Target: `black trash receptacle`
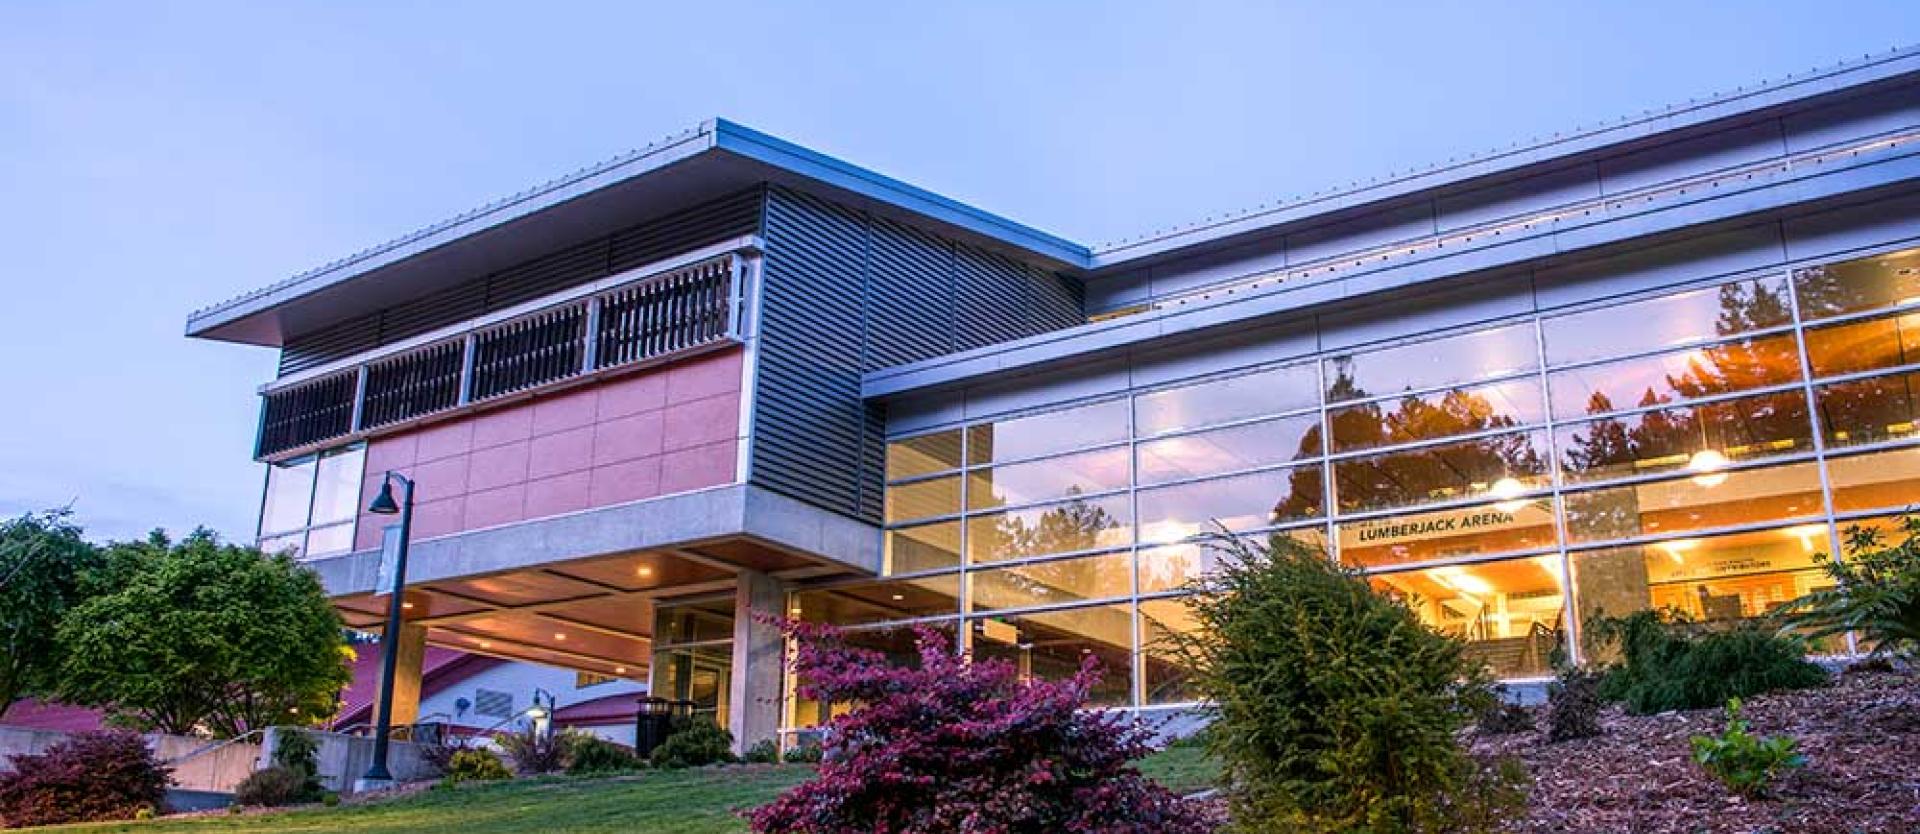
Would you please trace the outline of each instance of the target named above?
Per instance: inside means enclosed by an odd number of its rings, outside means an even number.
[[[671,731],[674,703],[668,699],[656,697],[646,697],[638,699],[637,723],[635,738],[635,753],[642,758],[650,757],[655,749],[666,740]]]

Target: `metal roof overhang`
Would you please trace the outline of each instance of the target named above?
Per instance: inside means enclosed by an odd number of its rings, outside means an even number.
[[[187,322],[187,336],[276,347],[290,337],[393,305],[533,258],[764,183],[784,185],[914,224],[1048,268],[1075,271],[1084,268],[1089,255],[1083,246],[718,118],[689,131],[273,285],[193,313]]]

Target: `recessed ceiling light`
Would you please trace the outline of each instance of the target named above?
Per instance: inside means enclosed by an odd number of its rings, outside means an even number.
[[[639,577],[651,577],[655,572],[653,567],[643,565],[638,568],[636,572]]]
[[[410,602],[402,602],[402,609],[410,610],[414,608],[414,603]]]
[[[481,640],[483,641],[479,641],[479,647],[483,649],[489,649],[493,646],[490,641]]]
[[[614,670],[616,674],[627,674],[627,667],[621,666],[617,666]]]
[[[567,639],[567,635],[564,633],[560,633],[556,632],[553,636],[556,641],[563,641]]]
[[[893,601],[904,601],[904,595],[896,593],[891,596]]]

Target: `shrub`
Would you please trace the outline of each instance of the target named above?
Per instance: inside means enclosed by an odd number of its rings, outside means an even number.
[[[12,758],[13,773],[0,773],[0,821],[13,828],[66,823],[130,819],[142,808],[163,809],[171,770],[159,762],[140,736],[127,732],[95,732],[75,736],[37,755],[22,755]]]
[[[300,770],[277,764],[251,773],[235,788],[233,800],[236,805],[264,807],[278,807],[306,801],[310,787],[308,775]]]
[[[1536,728],[1532,712],[1522,705],[1507,700],[1507,693],[1504,686],[1500,686],[1495,688],[1498,696],[1493,704],[1481,714],[1474,728],[1480,733],[1486,735],[1509,735],[1527,732]]]
[[[443,734],[436,743],[418,744],[418,751],[422,761],[438,774],[444,775],[450,772],[452,758],[459,752],[471,748],[471,743],[462,737],[449,734]]]
[[[1323,553],[1280,537],[1263,547],[1220,536],[1208,545],[1225,551],[1221,570],[1199,582],[1190,607],[1196,626],[1173,644],[1214,717],[1206,748],[1219,763],[1235,831],[1433,832],[1474,830],[1478,818],[1457,809],[1500,805],[1522,785],[1508,781],[1515,768],[1476,763],[1457,740],[1457,733],[1491,703],[1485,669],[1466,655],[1462,641],[1429,630],[1406,604],[1374,592],[1362,576],[1333,564]]]
[[[450,759],[444,778],[449,785],[470,781],[494,781],[511,779],[513,774],[494,752],[478,748],[467,748],[456,751]]]
[[[786,750],[781,758],[784,762],[794,764],[819,764],[823,758],[823,749],[821,743],[816,739],[809,738],[803,740]]]
[[[571,747],[571,755],[566,769],[569,774],[603,774],[637,770],[643,763],[631,748],[596,736],[584,734],[576,738]]]
[[[1828,679],[1823,669],[1805,660],[1805,643],[1793,635],[1775,634],[1754,623],[1741,622],[1718,631],[1690,621],[1682,614],[1641,611],[1626,617],[1598,619],[1592,628],[1601,640],[1617,643],[1624,659],[1609,671],[1600,691],[1604,699],[1624,702],[1628,712],[1642,715],[1678,709],[1698,709],[1724,704],[1727,700],[1777,690],[1806,688],[1822,684]]]
[[[493,740],[512,762],[514,771],[521,775],[539,775],[557,772],[566,769],[570,744],[574,744],[574,736],[566,732],[552,733],[540,733],[537,727],[531,725],[513,732],[497,734]]]
[[[1599,692],[1606,675],[1600,671],[1567,665],[1561,669],[1555,680],[1548,686],[1548,705],[1546,713],[1547,737],[1550,742],[1558,742],[1595,737],[1602,734],[1599,717],[1604,701]]]
[[[731,732],[720,727],[710,719],[698,718],[676,719],[668,737],[651,753],[651,763],[656,767],[667,769],[679,769],[731,762],[733,739]]]
[[[770,739],[764,739],[750,747],[742,758],[744,762],[751,764],[771,764],[778,763],[780,759],[780,753],[777,743]]]
[[[1199,834],[1212,828],[1206,811],[1147,779],[1131,763],[1149,752],[1149,731],[1122,715],[1086,711],[1087,699],[1101,672],[1091,657],[1066,681],[1022,680],[1015,666],[1003,660],[968,660],[952,650],[947,634],[931,627],[917,627],[918,667],[901,669],[879,651],[850,646],[842,633],[829,627],[788,622],[783,627],[798,646],[792,660],[800,697],[857,706],[829,722],[822,763],[816,777],[749,815],[753,831],[787,834],[954,834],[961,832],[1102,832],[1110,834]]]
[[[1748,722],[1740,716],[1741,703],[1737,698],[1729,701],[1726,707],[1727,726],[1722,734],[1715,736],[1692,736],[1691,741],[1694,761],[1737,795],[1748,798],[1757,798],[1764,795],[1769,784],[1780,772],[1805,766],[1806,758],[1797,752],[1797,742],[1789,736],[1758,737],[1750,733]]]
[[[1899,544],[1891,544],[1881,530],[1856,525],[1844,531],[1848,559],[1821,558],[1822,567],[1835,585],[1803,597],[1791,606],[1787,626],[1806,629],[1812,638],[1828,637],[1856,631],[1876,655],[1911,655],[1920,649],[1920,515],[1907,515],[1900,521]]]
[[[322,805],[329,808],[336,807],[340,804],[341,798],[339,794],[335,792],[327,792],[322,795],[321,800]]]

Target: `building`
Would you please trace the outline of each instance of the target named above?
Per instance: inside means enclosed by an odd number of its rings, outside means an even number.
[[[581,729],[630,746],[634,742],[638,699],[646,696],[645,685],[635,681],[429,646],[419,660],[417,721],[442,724],[449,733],[465,736],[485,735],[524,726],[535,700],[554,708],[554,726]],[[324,729],[357,734],[372,726],[380,665],[378,646],[362,647],[351,667],[352,680],[342,693],[338,711],[322,725]],[[100,710],[29,698],[18,701],[0,713],[0,727],[77,733],[98,730],[106,726],[106,715]]]
[[[384,611],[373,591],[384,524],[362,510],[387,469],[412,475],[421,490],[403,657],[424,643],[650,683],[657,694],[694,700],[745,744],[816,723],[820,707],[787,697],[774,614],[838,623],[898,649],[900,622],[952,630],[978,656],[1010,658],[1036,676],[1061,674],[1092,653],[1109,668],[1100,703],[1150,711],[1190,703],[1181,668],[1155,638],[1187,627],[1177,593],[1212,557],[1190,539],[1213,526],[1319,544],[1475,647],[1502,677],[1540,677],[1555,646],[1580,656],[1586,615],[1672,606],[1713,621],[1759,615],[1820,583],[1814,555],[1835,549],[1840,527],[1881,523],[1920,495],[1920,50],[1905,49],[1467,159],[1101,247],[1073,243],[721,120],[191,315],[188,335],[280,349],[280,376],[263,387],[258,457],[268,465],[261,542],[303,551],[353,625],[377,629]]]

